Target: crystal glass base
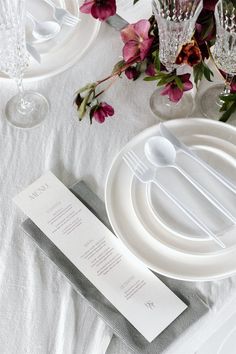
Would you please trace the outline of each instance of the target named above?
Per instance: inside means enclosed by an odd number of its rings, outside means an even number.
[[[153,93],[150,99],[150,107],[153,114],[162,120],[169,120],[177,118],[184,118],[189,116],[193,110],[194,104],[193,98],[191,93],[185,92],[182,97],[180,101],[176,103],[169,100],[168,96],[163,96],[159,93],[163,90],[162,89],[158,89],[153,92]]]
[[[210,118],[215,120],[219,120],[223,113],[220,110],[222,103],[220,100],[219,96],[223,93],[224,89],[224,85],[223,84],[219,84],[209,88],[203,92],[200,98],[200,108],[202,113],[205,117]]]
[[[20,103],[20,97],[21,96],[17,95],[11,98],[7,103],[5,112],[7,120],[14,126],[21,128],[31,128],[36,126],[40,124],[46,117],[49,112],[49,104],[46,98],[42,95],[36,92],[30,91],[26,91],[24,94],[24,100],[26,104],[22,106]]]

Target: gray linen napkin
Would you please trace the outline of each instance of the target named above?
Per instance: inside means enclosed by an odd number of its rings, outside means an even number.
[[[125,344],[139,354],[159,354],[166,350],[170,344],[188,328],[192,325],[208,312],[209,308],[194,291],[186,283],[163,277],[158,276],[172,291],[188,305],[188,308],[157,337],[152,343],[148,343],[146,340],[123,316],[69,260],[46,236],[29,218],[21,224],[24,230],[37,244],[46,255],[54,262],[69,281],[73,287],[82,297],[88,301],[90,305],[103,319],[113,330],[115,335],[125,342]],[[71,187],[72,193],[78,198],[112,231],[107,215],[104,202],[99,199],[86,185],[82,180]]]
[[[113,16],[108,18],[106,21],[107,23],[117,30],[120,31],[128,25],[129,23],[122,18],[118,15],[117,14]]]

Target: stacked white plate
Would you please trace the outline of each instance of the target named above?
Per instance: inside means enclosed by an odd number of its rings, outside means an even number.
[[[236,273],[236,226],[223,215],[176,170],[170,167],[158,169],[158,180],[186,206],[220,238],[225,244],[227,248],[223,249],[200,230],[175,206],[168,199],[155,184],[144,184],[137,180],[123,160],[122,156],[131,149],[137,153],[145,163],[149,164],[144,153],[144,143],[152,136],[160,135],[159,126],[157,125],[144,131],[127,144],[115,159],[109,172],[106,187],[106,207],[111,224],[116,234],[132,253],[136,256],[151,269],[159,273],[173,278],[192,281],[224,278]],[[184,143],[192,149],[204,160],[236,184],[236,128],[224,123],[198,118],[172,120],[165,123],[166,127]],[[193,177],[227,208],[231,214],[236,214],[236,195],[211,175],[193,159],[182,152],[177,152],[177,163]]]
[[[64,71],[76,63],[92,44],[98,33],[100,26],[100,22],[96,20],[91,16],[85,14],[79,13],[79,8],[83,1],[84,0],[53,0],[53,3],[57,6],[66,9],[73,15],[80,18],[80,22],[74,27],[63,25],[61,30],[56,37],[43,43],[37,43],[32,36],[32,25],[31,20],[27,19],[26,30],[26,37],[28,42],[37,50],[41,57],[41,62],[40,64],[32,58],[31,59],[29,68],[25,74],[23,79],[33,80],[47,78]],[[28,11],[39,21],[54,20],[52,7],[42,0],[27,0],[26,3]],[[8,78],[4,74],[0,73],[0,78]]]

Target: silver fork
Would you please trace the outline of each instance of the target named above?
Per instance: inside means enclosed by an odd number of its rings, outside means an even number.
[[[156,174],[155,169],[151,168],[144,164],[138,156],[131,150],[125,154],[124,154],[123,158],[127,165],[137,178],[143,183],[155,183],[178,208],[193,222],[211,239],[215,241],[219,245],[223,248],[226,248],[225,244],[209,229],[207,225],[201,221],[190,211],[171,193],[156,179]]]
[[[53,1],[49,0],[42,0],[45,2],[50,5],[53,9],[53,13],[54,17],[58,23],[67,25],[72,27],[77,25],[80,20],[79,18],[71,14],[69,11],[62,8],[56,6]]]

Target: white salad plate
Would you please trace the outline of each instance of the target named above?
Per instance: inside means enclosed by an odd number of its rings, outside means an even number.
[[[144,154],[144,145],[148,138],[160,134],[158,124],[142,132],[127,144],[114,160],[107,178],[105,199],[108,216],[115,233],[132,253],[151,269],[159,273],[173,278],[192,281],[201,280],[210,280],[228,277],[236,272],[236,227],[229,221],[206,200],[173,169],[167,168],[160,170],[160,179],[167,189],[179,197],[184,204],[189,206],[224,242],[228,248],[222,249],[188,221],[184,215],[172,205],[156,186],[152,184],[143,184],[136,179],[122,158],[123,154],[132,149],[148,164]],[[183,142],[192,148],[207,162],[233,181],[236,181],[236,128],[227,124],[199,118],[173,120],[165,123],[168,128]],[[236,196],[212,177],[193,163],[190,158],[179,152],[177,156],[178,162],[188,173],[202,184],[226,207],[232,212],[236,206]]]
[[[77,26],[71,27],[66,25],[62,25],[62,29],[56,37],[43,43],[37,43],[32,36],[32,22],[27,18],[26,27],[26,37],[28,42],[37,50],[41,57],[41,64],[31,57],[30,58],[30,64],[28,70],[25,72],[24,79],[31,81],[51,77],[64,71],[76,63],[84,54],[92,44],[98,33],[100,26],[100,22],[96,20],[91,16],[85,14],[79,13],[79,7],[83,0],[52,0],[59,7],[66,9],[75,16],[81,18]],[[31,12],[36,19],[40,21],[53,20],[53,11],[52,7],[42,0],[27,0],[27,10]],[[0,73],[0,78],[8,79],[8,77],[2,73]]]
[[[157,173],[157,178],[165,188],[178,198],[179,201],[184,205],[212,230],[227,246],[226,250],[221,248],[192,223],[177,206],[175,206],[157,186],[153,184],[141,184],[134,176],[131,191],[131,197],[134,209],[138,218],[145,228],[155,239],[169,247],[182,252],[197,255],[208,255],[211,253],[228,252],[230,247],[236,247],[236,226],[219,211],[202,195],[177,171],[173,168],[160,168]],[[232,215],[236,214],[235,206],[236,204],[236,195],[234,194],[214,178],[210,177],[208,172],[182,151],[177,154],[177,163],[214,196],[220,201],[222,205],[230,211]],[[198,135],[189,135],[180,140],[190,146],[194,146],[198,154],[209,161],[209,155],[216,165],[221,166],[227,161],[226,166],[231,169],[235,163],[235,159],[231,156],[234,154],[235,146],[231,144],[231,154],[227,153],[222,154],[222,150],[221,146],[225,143],[221,139]],[[212,149],[214,145],[214,154],[212,154]],[[145,156],[141,157],[145,162]]]

